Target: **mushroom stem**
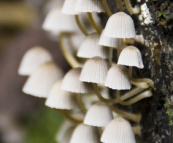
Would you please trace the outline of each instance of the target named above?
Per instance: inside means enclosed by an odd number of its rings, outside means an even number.
[[[88,12],[88,17],[91,23],[95,29],[100,35],[102,31],[102,30],[96,23],[93,18],[92,13]]]
[[[112,111],[118,114],[124,118],[128,119],[137,123],[139,123],[141,119],[141,114],[134,114],[120,110],[114,107],[115,106],[111,106],[109,107],[113,110]]]
[[[132,73],[133,71],[133,67],[131,66],[129,66],[129,76],[131,80],[133,77]]]
[[[131,84],[132,84],[139,88],[145,89],[149,88],[149,85],[145,82],[138,82],[131,80]]]
[[[81,65],[74,56],[68,49],[65,44],[64,39],[64,38],[66,34],[64,33],[60,33],[59,35],[60,43],[61,47],[60,45],[63,54],[66,60],[72,68],[78,67],[82,66]]]
[[[141,11],[140,10],[139,8],[135,6],[134,8],[132,7],[130,1],[129,0],[125,0],[125,3],[126,7],[130,14],[137,14]]]
[[[127,106],[135,103],[145,98],[151,97],[152,95],[152,93],[150,89],[147,90],[142,93],[138,95],[134,98],[128,101],[123,102],[120,97],[120,94],[117,94],[119,100],[119,104]]]
[[[133,89],[129,91],[121,96],[121,100],[123,101],[129,98],[130,98],[135,95],[138,94],[144,90],[144,89],[136,87],[136,88]]]
[[[106,99],[102,96],[100,92],[96,83],[93,83],[93,85],[94,91],[96,95],[100,100],[101,101],[107,104],[111,102],[113,100]],[[116,98],[115,100],[114,98],[114,102],[117,102]]]
[[[121,51],[122,45],[122,39],[120,38],[118,38],[118,42],[117,51],[117,62],[119,57]]]
[[[111,47],[109,47],[109,60],[108,58],[109,62],[108,60],[109,64],[109,67],[113,66],[112,65],[113,52],[113,48]]]
[[[59,110],[58,108],[57,112],[58,110],[58,113],[62,114],[66,119],[75,124],[79,124],[83,122],[84,121],[78,120],[70,116],[67,110]]]
[[[112,13],[107,3],[107,0],[102,0],[102,3],[106,12],[109,17],[113,14]]]
[[[118,98],[112,99],[111,100],[109,99],[104,98],[99,91],[97,84],[93,84],[94,90],[94,91],[96,95],[101,101],[106,103],[109,104],[115,104],[119,103],[119,102]],[[130,98],[135,95],[140,93],[140,92],[144,90],[143,88],[136,88],[126,93],[120,97],[121,101],[123,101],[129,98]]]
[[[139,125],[132,127],[133,133],[137,135],[141,135],[141,126]]]
[[[69,44],[72,49],[74,53],[74,55],[75,55],[77,51],[77,49],[74,44],[73,41],[72,36],[69,36]]]
[[[86,31],[80,22],[79,17],[78,15],[75,15],[75,20],[78,26],[82,33],[86,36],[88,35],[87,31]]]
[[[113,109],[111,110],[125,118],[138,123],[139,121],[140,123],[141,117],[140,113],[139,115],[132,114],[124,111],[122,111],[120,110],[115,108],[114,106],[108,104],[110,103],[108,102],[112,101],[104,98],[103,98],[99,91],[97,84],[94,83],[93,86],[94,86],[94,90],[97,96],[101,101],[105,103],[109,106],[111,107],[109,108]],[[118,100],[116,99],[113,100],[115,101],[113,102],[118,103]]]
[[[122,0],[118,0],[118,2],[117,0],[120,11],[122,11],[123,13],[124,9],[122,4]]]
[[[138,83],[136,82],[140,83],[144,82],[148,84],[151,88],[154,88],[154,83],[151,79],[145,78],[138,79],[137,77],[137,79],[133,78],[133,67],[131,66],[129,66],[129,76],[131,80],[133,83],[131,84],[136,83]]]
[[[82,100],[81,94],[79,94],[81,93],[77,94],[77,100],[80,107],[83,112],[86,113],[87,111],[87,109],[84,104]]]

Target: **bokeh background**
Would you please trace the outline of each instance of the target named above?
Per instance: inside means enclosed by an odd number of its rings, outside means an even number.
[[[61,116],[55,111],[49,108],[44,105],[46,99],[41,99],[30,96],[22,93],[22,88],[27,78],[18,75],[17,71],[21,60],[24,53],[30,48],[37,45],[45,47],[53,56],[56,62],[63,70],[65,73],[69,68],[69,67],[62,55],[57,42],[52,40],[48,34],[41,29],[41,26],[45,16],[48,11],[63,0],[53,0],[55,1],[47,0],[0,0],[0,143],[56,143],[56,134],[59,128],[62,123],[63,117]]]

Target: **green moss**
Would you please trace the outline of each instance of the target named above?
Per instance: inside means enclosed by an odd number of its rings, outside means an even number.
[[[173,110],[171,106],[170,106],[168,102],[167,101],[164,105],[166,109],[166,113],[169,117],[169,124],[172,125],[173,125]]]
[[[158,17],[161,17],[163,14],[163,12],[159,12],[158,15]]]
[[[26,142],[24,143],[57,143],[55,140],[55,136],[59,127],[62,122],[62,120],[63,118],[54,110],[47,107],[43,105],[40,109],[33,114],[32,117],[29,118],[25,125],[26,127]]]

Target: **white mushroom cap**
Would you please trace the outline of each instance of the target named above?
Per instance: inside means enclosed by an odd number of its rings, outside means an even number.
[[[24,93],[32,95],[38,97],[42,97],[47,98],[51,89],[55,82],[62,78],[63,74],[60,68],[52,62],[47,62],[43,64],[36,69],[27,80],[22,90]]]
[[[78,14],[78,13],[79,12],[75,11],[75,7],[77,0],[65,0],[62,8],[62,13],[67,14],[75,15]]]
[[[131,87],[130,81],[127,68],[125,66],[119,65],[113,65],[109,70],[107,74],[105,85],[106,86],[112,89],[123,90],[130,89]]]
[[[99,138],[99,134],[97,128],[90,126],[82,124],[78,125],[74,131],[72,136],[71,139],[70,143],[100,143]]]
[[[28,75],[32,74],[35,69],[42,64],[46,62],[51,61],[53,60],[51,55],[45,48],[38,46],[36,46],[32,48],[27,51],[24,55],[21,61],[18,71],[19,75]]]
[[[77,54],[78,57],[87,58],[91,58],[95,56],[97,56],[101,57],[105,59],[108,57],[108,49],[102,46],[98,45],[99,40],[100,36],[98,33],[94,33],[89,35],[83,40],[83,42],[81,44]]]
[[[43,23],[42,28],[46,31],[50,31],[51,33],[55,33],[57,34],[63,31],[70,32],[74,32],[78,31],[78,28],[75,21],[74,17],[72,15],[68,15],[61,13],[61,7],[57,7],[57,8],[52,9],[47,15]]]
[[[98,44],[104,46],[115,48],[117,48],[118,44],[118,39],[117,38],[113,38],[105,36],[104,35],[104,31],[105,31],[104,29],[100,37],[99,42]]]
[[[123,65],[130,66],[134,66],[139,68],[143,68],[144,67],[140,51],[135,47],[133,46],[129,46],[125,48],[121,51],[118,61],[118,64]]]
[[[61,109],[73,109],[77,107],[77,103],[76,100],[75,95],[67,91],[62,90],[61,87],[61,83],[63,82],[59,81],[57,82],[56,82],[52,88],[50,93],[46,101],[45,105],[52,108]]]
[[[119,12],[114,14],[108,19],[108,21],[105,28],[104,36],[110,37],[113,38],[134,38],[136,37],[134,25],[132,18],[130,16],[123,12]]]
[[[113,119],[113,115],[111,110],[105,103],[99,102],[91,106],[87,113],[86,114],[84,121],[84,125],[85,124],[92,126],[102,127],[106,127],[107,124]]]
[[[83,67],[80,77],[80,81],[87,82],[97,83],[104,84],[106,79],[106,77],[108,70],[108,64],[105,60],[100,57],[94,57],[94,58],[87,60]]]
[[[85,82],[81,82],[79,79],[81,72],[82,68],[81,67],[77,67],[79,68],[72,69],[66,74],[62,82],[62,84],[61,88],[64,90],[77,93],[86,93],[91,92],[91,86],[90,84]]]
[[[103,133],[101,139],[102,142],[107,143],[136,143],[132,128],[129,122],[122,118],[118,117],[119,118],[114,119],[108,124]]]
[[[76,11],[81,12],[96,12],[100,13],[101,12],[105,12],[103,5],[101,0],[77,0],[75,8]]]

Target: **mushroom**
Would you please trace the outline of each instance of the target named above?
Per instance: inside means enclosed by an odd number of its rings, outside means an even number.
[[[24,93],[32,95],[38,97],[42,97],[47,98],[51,89],[55,82],[61,78],[62,78],[63,74],[62,70],[54,63],[52,62],[46,62],[38,67],[30,76],[27,80],[22,90]]]

